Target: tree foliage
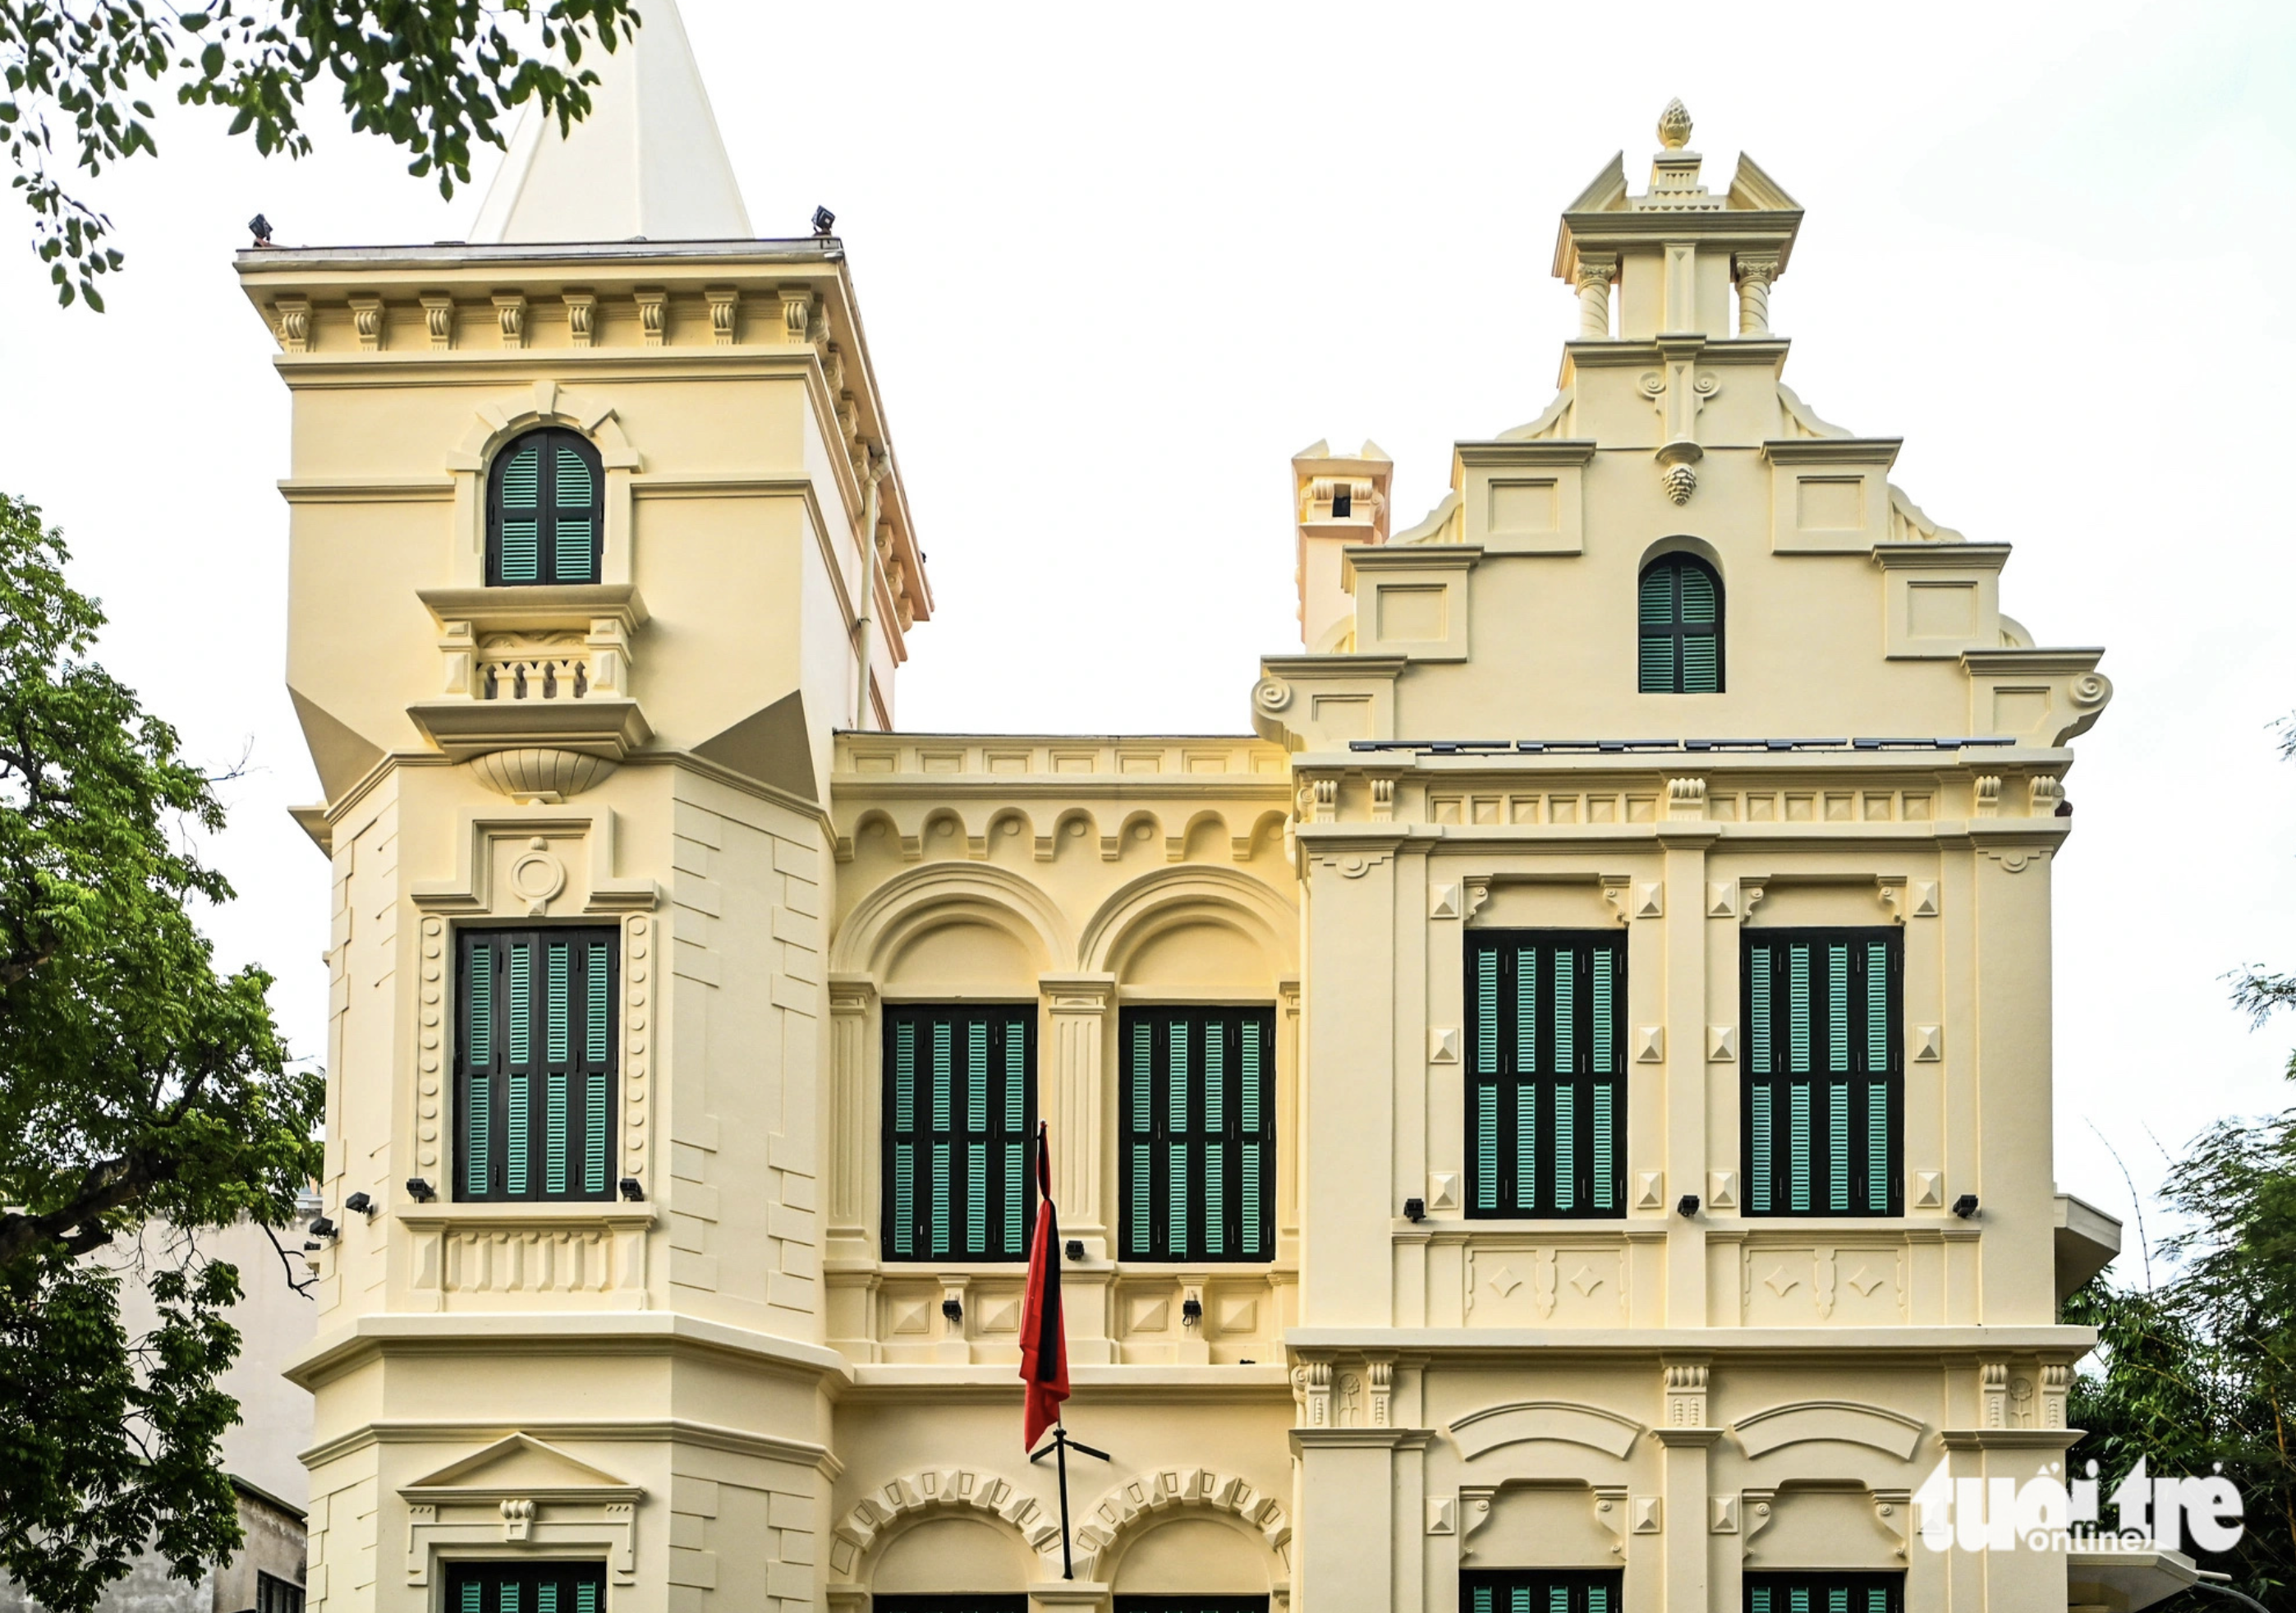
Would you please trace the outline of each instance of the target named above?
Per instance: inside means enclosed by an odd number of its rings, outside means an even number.
[[[2233,1584],[2276,1609],[2296,1613],[2296,1108],[2264,1118],[2222,1120],[2202,1133],[2170,1169],[2160,1196],[2177,1215],[2180,1230],[2161,1246],[2174,1263],[2174,1275],[2154,1288],[2120,1289],[2096,1278],[2067,1303],[2063,1320],[2099,1329],[2097,1370],[2076,1378],[2070,1411],[2075,1424],[2090,1431],[2073,1453],[2076,1461],[2095,1459],[2107,1494],[2142,1456],[2152,1475],[2207,1475],[2220,1462],[2244,1498],[2245,1533],[2234,1552],[2201,1555],[2203,1567],[2229,1573]],[[2296,978],[2251,967],[2234,976],[2234,1002],[2258,1024],[2296,1001]],[[2189,1592],[2159,1607],[2165,1613],[2227,1606],[2218,1596]],[[2296,719],[2280,724],[2282,756],[2296,760]]]
[[[223,1314],[240,1292],[237,1271],[198,1255],[194,1234],[245,1218],[273,1228],[290,1221],[298,1189],[316,1173],[320,1078],[289,1067],[259,968],[219,974],[192,909],[231,898],[228,883],[200,860],[189,838],[224,821],[211,780],[181,757],[176,734],[89,658],[102,612],[64,580],[65,547],[30,505],[0,495],[0,1568],[55,1613],[81,1613],[147,1544],[185,1578],[237,1547],[234,1500],[217,1467],[219,1437],[239,1412],[215,1380],[236,1356],[240,1341]],[[149,1335],[131,1338],[121,1322],[117,1265],[89,1257],[150,1222],[175,1229],[144,1279],[160,1319]]]
[[[34,214],[34,244],[66,305],[78,297],[101,310],[97,278],[121,267],[110,219],[77,195],[78,180],[137,154],[157,154],[151,95],[171,87],[178,103],[230,108],[232,135],[252,135],[259,152],[304,156],[311,147],[301,120],[306,87],[329,74],[355,128],[381,133],[412,153],[410,173],[436,176],[443,195],[469,180],[472,142],[504,144],[501,124],[509,109],[531,100],[563,128],[587,113],[596,75],[578,67],[586,43],[611,49],[638,24],[628,0],[215,0],[201,9],[178,10],[165,0],[0,0],[0,133],[17,170],[12,183]],[[544,52],[562,51],[567,65],[522,51],[510,35],[536,29]]]

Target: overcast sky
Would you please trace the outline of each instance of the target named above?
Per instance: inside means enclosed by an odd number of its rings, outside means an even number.
[[[2045,644],[2104,645],[2117,694],[2068,781],[2079,832],[2056,866],[2059,1183],[2120,1214],[2130,1202],[2100,1131],[2145,1188],[2177,1146],[2216,1115],[2281,1107],[2295,1021],[2253,1034],[2228,1007],[2222,975],[2248,959],[2296,969],[2296,764],[2276,762],[2268,723],[2296,705],[2290,673],[2292,383],[2296,8],[2262,4],[1505,5],[797,8],[739,0],[686,0],[683,9],[758,231],[798,235],[816,202],[837,211],[938,602],[898,690],[905,728],[1242,732],[1257,654],[1293,646],[1287,458],[1309,441],[1377,440],[1395,458],[1398,530],[1446,489],[1450,444],[1531,419],[1548,403],[1576,305],[1548,273],[1557,213],[1621,146],[1639,189],[1660,106],[1680,95],[1718,189],[1743,146],[1808,210],[1773,321],[1795,343],[1787,378],[1824,417],[1906,443],[1893,479],[1936,520],[2015,547],[2002,604]],[[287,411],[266,333],[229,269],[258,209],[289,245],[422,242],[464,235],[479,195],[443,202],[385,145],[322,115],[311,160],[262,161],[204,112],[171,112],[159,160],[126,168],[99,187],[130,257],[103,317],[55,309],[12,202],[0,214],[0,486],[38,501],[73,543],[76,579],[111,611],[104,657],[214,765],[250,758],[214,854],[242,893],[212,925],[226,959],[263,960],[298,1049],[323,1049],[325,865],[283,811],[319,795],[282,686]]]

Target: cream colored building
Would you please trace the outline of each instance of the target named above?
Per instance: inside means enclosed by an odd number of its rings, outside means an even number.
[[[1677,106],[1642,194],[1615,160],[1565,212],[1554,268],[1578,300],[1555,399],[1528,425],[1456,445],[1450,494],[1416,525],[1391,518],[1386,456],[1312,449],[1293,462],[1303,651],[1267,657],[1245,734],[1105,739],[899,732],[894,674],[933,604],[844,253],[836,239],[752,240],[672,8],[653,3],[636,62],[618,55],[594,123],[521,144],[471,244],[249,252],[239,265],[294,402],[290,682],[327,796],[302,819],[332,862],[332,1037],[319,1338],[291,1370],[314,1393],[310,1595],[340,1613],[789,1613],[799,1608],[1408,1610],[2044,1609],[2143,1605],[2181,1570],[2142,1551],[2070,1565],[2062,1547],[1931,1553],[1908,1502],[1929,1471],[2022,1481],[2062,1462],[2069,1378],[2089,1335],[2056,1324],[2056,1297],[2111,1256],[2118,1229],[2051,1183],[2050,888],[2073,740],[2107,704],[2099,649],[2037,647],[1998,601],[2007,548],[1937,525],[1888,481],[1898,442],[1831,425],[1787,390],[1769,309],[1801,211],[1751,160],[1710,192]],[[1078,1434],[1114,1458],[1074,1462],[1075,1578],[1063,1581],[1054,1477],[1020,1447],[1017,1336],[1029,1202],[1020,1160],[1038,1118],[1054,1138]]]

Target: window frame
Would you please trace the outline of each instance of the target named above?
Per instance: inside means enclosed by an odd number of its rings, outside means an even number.
[[[1037,1209],[1032,1148],[1039,1108],[1037,1057],[1039,1007],[1037,1002],[919,1002],[884,1004],[881,1025],[880,1255],[886,1263],[1026,1263]],[[929,1152],[918,1159],[908,1221],[913,1247],[906,1252],[898,1247],[902,1222],[896,1150],[904,1144],[898,1106],[898,1039],[903,1025],[931,1027],[938,1018],[951,1025],[949,1127],[931,1125],[929,1070],[920,1060],[912,1115],[919,1123],[907,1128],[906,1144],[930,1150],[939,1135],[954,1165],[963,1163],[954,1149],[974,1132],[957,1123],[962,1087],[955,1029],[977,1021],[983,1026],[988,1090],[983,1093],[983,1114],[991,1123],[978,1132],[988,1173],[980,1196],[986,1221],[994,1227],[994,1204],[1003,1204],[1014,1174],[1022,1189],[1019,1239],[1008,1248],[972,1251],[962,1247],[972,1222],[965,1179],[952,1178],[947,1191],[951,1248],[936,1252],[931,1246],[932,1169]],[[1011,1127],[1007,1102],[999,1102],[995,1071],[1011,1062],[1004,1033],[1015,1023],[1023,1030],[1021,1062],[1021,1124]]]
[[[488,468],[484,557],[486,582],[490,588],[595,584],[603,580],[605,487],[602,458],[595,446],[583,433],[565,426],[544,426],[526,431],[501,445],[495,452]],[[504,474],[517,454],[527,446],[537,447],[539,461],[536,508],[537,576],[510,579],[503,575]],[[591,480],[591,499],[586,510],[591,531],[587,575],[560,577],[557,529],[560,518],[585,506],[561,506],[556,498],[559,449],[570,449],[581,458]]]
[[[459,926],[455,934],[455,1016],[453,1148],[449,1195],[452,1201],[491,1204],[611,1203],[619,1186],[622,942],[618,926]],[[527,1029],[529,1054],[522,1072],[511,1057],[516,1036],[507,950],[523,941],[536,947],[529,980]],[[566,1058],[552,1058],[548,1017],[550,949],[563,944],[569,952]],[[565,1077],[568,1188],[555,1192],[548,1188],[550,1081],[554,1073]],[[586,1137],[594,1103],[603,1115],[602,1167],[597,1186],[575,1187],[573,1139]],[[521,1075],[542,1080],[542,1091],[523,1094],[531,1185],[513,1189],[512,1121],[520,1094],[512,1083]],[[592,1056],[601,1039],[591,1034],[590,948],[605,948],[603,1059]],[[477,1110],[472,1084],[484,1079],[486,1187],[472,1186],[472,1123]],[[473,961],[483,950],[490,961],[486,989],[476,992]],[[478,1038],[472,1014],[482,1001],[488,1015],[488,1034]],[[474,1068],[473,1050],[485,1051],[484,1069]],[[603,1078],[603,1093],[588,1078]]]
[[[1553,1592],[1563,1592],[1567,1613],[1620,1613],[1624,1606],[1622,1568],[1463,1568],[1459,1573],[1458,1613],[1516,1613],[1512,1594],[1520,1589],[1525,1595],[1524,1613],[1554,1613]],[[1478,1603],[1473,1592],[1487,1588],[1492,1592],[1487,1609]],[[1601,1603],[1595,1603],[1591,1592],[1599,1588],[1607,1592]],[[1544,1604],[1528,1599],[1545,1595]]]
[[[284,1577],[258,1568],[256,1575],[256,1598],[250,1613],[303,1613],[307,1606],[307,1586]]]
[[[1142,1004],[1119,1008],[1118,1054],[1119,1258],[1131,1264],[1267,1264],[1275,1258],[1275,1206],[1277,1164],[1275,1024],[1274,1005]],[[1180,1143],[1172,1142],[1170,1086],[1171,1029],[1183,1023],[1200,1033],[1215,1024],[1221,1028],[1222,1091],[1218,1137],[1208,1122],[1210,1038],[1192,1033],[1188,1047],[1188,1121]],[[1174,1251],[1171,1237],[1171,1149],[1184,1148],[1195,1189],[1182,1188],[1192,1224],[1183,1250]],[[1203,1210],[1210,1161],[1217,1156],[1223,1182],[1220,1238],[1226,1249],[1211,1251]],[[1245,1126],[1246,1024],[1259,1031],[1259,1123],[1253,1130]],[[1257,1248],[1246,1249],[1246,1203],[1254,1186],[1258,1196]],[[1144,1112],[1149,1123],[1143,1135],[1139,1064],[1144,1031],[1150,1078]],[[1144,1250],[1134,1247],[1138,1214],[1144,1204],[1147,1211]],[[1247,1149],[1259,1148],[1256,1182],[1247,1176]],[[1147,1151],[1147,1181],[1142,1181],[1140,1149]]]
[[[1636,597],[1637,622],[1636,648],[1637,692],[1665,694],[1718,694],[1726,691],[1726,594],[1718,569],[1698,554],[1676,549],[1652,558],[1637,574]],[[1706,576],[1714,592],[1714,620],[1710,629],[1683,621],[1681,572],[1691,568]],[[1685,642],[1693,638],[1711,638],[1714,646],[1714,687],[1710,689],[1686,689]],[[1653,625],[1644,616],[1644,596],[1651,576],[1663,568],[1672,572],[1670,621]],[[1670,642],[1671,683],[1668,687],[1652,687],[1647,679],[1644,645],[1655,638]]]
[[[1742,928],[1740,952],[1741,1014],[1740,1214],[1754,1219],[1893,1219],[1904,1215],[1905,1013],[1903,930],[1885,926]],[[1757,948],[1789,949],[1799,944],[1818,949],[1839,944],[1848,947],[1852,977],[1841,987],[1849,1022],[1842,1033],[1852,1067],[1846,1070],[1792,1070],[1792,1015],[1777,1006],[1790,1001],[1790,983],[1772,980],[1770,1003],[1758,1001],[1755,960]],[[1773,1132],[1792,1133],[1792,1086],[1804,1077],[1811,1091],[1806,1117],[1810,1135],[1808,1208],[1792,1206],[1792,1156],[1764,1140],[1756,1123],[1758,1090],[1768,1086]],[[1872,1047],[1869,947],[1878,944],[1886,950],[1882,1068],[1861,1067],[1856,1049],[1865,1048],[1864,1066],[1870,1066]],[[1884,1090],[1884,1208],[1857,1207],[1860,1174],[1867,1185],[1862,1202],[1871,1206],[1873,1118],[1871,1085],[1878,1081]],[[1828,979],[1810,983],[1808,1062],[1822,1063],[1818,1049],[1833,1030]],[[1853,1207],[1836,1208],[1818,1187],[1832,1160],[1836,1136],[1849,1142],[1844,1177]],[[1836,1120],[1833,1096],[1822,1091],[1838,1077],[1848,1090],[1849,1112]],[[1764,1148],[1770,1153],[1767,1172],[1757,1168]],[[1777,1114],[1779,1093],[1787,1098],[1787,1114]]]
[[[1616,930],[1493,929],[1468,931],[1464,950],[1464,995],[1467,1007],[1464,1214],[1471,1219],[1617,1221],[1625,1218],[1629,1078],[1626,1039],[1629,976],[1625,934]],[[1554,1071],[1558,1027],[1552,1011],[1536,1014],[1532,1069],[1523,1070],[1520,1055],[1520,959],[1527,951],[1547,959],[1564,955],[1572,959],[1572,1064],[1583,1066],[1564,1074]],[[1571,1105],[1573,1206],[1555,1208],[1554,1148],[1563,1087],[1572,1089]],[[1527,1091],[1534,1102],[1534,1138],[1550,1139],[1546,1154],[1534,1153],[1534,1200],[1528,1207],[1521,1202],[1521,1103]],[[1611,958],[1609,1048],[1597,1047],[1598,952]],[[1599,1158],[1601,1111],[1595,1087],[1606,1080],[1611,1084],[1609,1160]],[[1539,981],[1551,1008],[1555,975],[1551,962]],[[1484,959],[1490,959],[1493,1001],[1484,1006]],[[1595,1202],[1606,1162],[1611,1203]],[[1487,1120],[1494,1130],[1487,1148],[1483,1131]]]
[[[1833,1613],[1829,1605],[1821,1603],[1818,1596],[1837,1587],[1849,1592],[1848,1613],[1903,1613],[1905,1573],[1900,1570],[1748,1570],[1743,1580],[1743,1613],[1794,1613],[1791,1601],[1774,1593],[1800,1588],[1812,1591],[1807,1613]],[[1857,1592],[1882,1590],[1885,1599],[1878,1609]],[[1771,1592],[1767,1601],[1760,1600],[1764,1592]]]
[[[473,1581],[492,1582],[497,1590],[494,1606],[488,1606],[483,1584],[477,1613],[539,1613],[539,1589],[545,1579],[578,1589],[586,1582],[595,1586],[595,1601],[592,1609],[582,1609],[578,1596],[568,1598],[568,1605],[556,1607],[552,1613],[609,1613],[606,1565],[603,1559],[574,1558],[478,1559],[450,1558],[442,1562],[441,1613],[470,1613],[465,1592]],[[522,1587],[517,1609],[503,1609],[499,1604],[499,1587],[508,1582]]]

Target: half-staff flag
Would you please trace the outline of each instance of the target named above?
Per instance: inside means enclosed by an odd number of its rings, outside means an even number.
[[[1021,1352],[1020,1375],[1026,1385],[1024,1406],[1024,1448],[1033,1449],[1045,1430],[1061,1419],[1061,1405],[1070,1395],[1060,1282],[1061,1246],[1051,1189],[1047,1128],[1040,1122],[1037,1139],[1035,1165],[1038,1201],[1021,1332]]]

